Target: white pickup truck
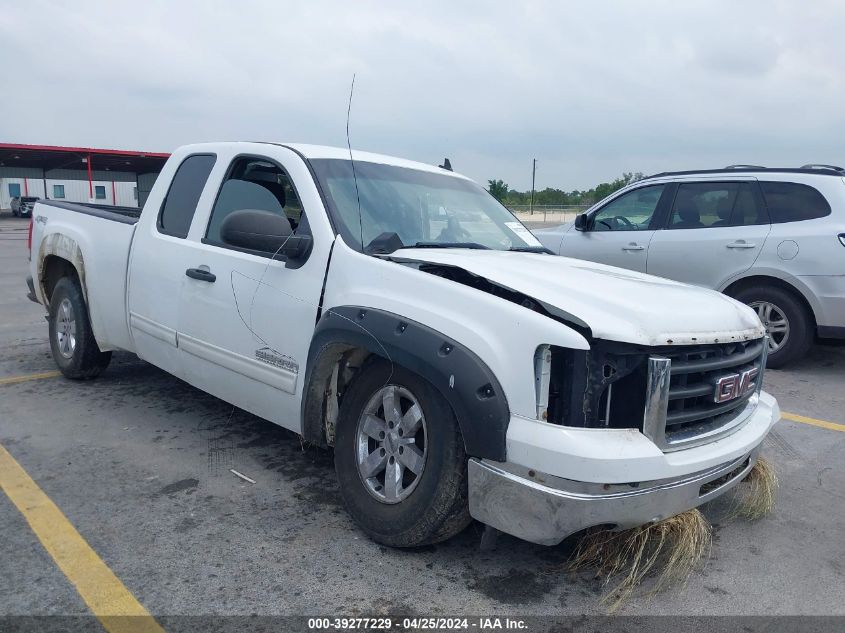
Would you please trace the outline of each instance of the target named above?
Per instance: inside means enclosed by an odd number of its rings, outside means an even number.
[[[766,353],[765,331],[753,310],[719,293],[608,266],[553,256],[504,208],[471,180],[445,169],[384,156],[317,146],[264,143],[218,143],[185,146],[171,156],[141,212],[39,200],[32,221],[30,297],[47,306],[51,347],[57,365],[68,378],[93,378],[107,366],[112,350],[126,350],[205,391],[302,435],[310,443],[333,447],[340,490],[351,516],[375,541],[395,546],[415,546],[447,539],[475,520],[532,542],[551,545],[588,526],[634,527],[691,509],[730,490],[753,468],[761,443],[780,415],[775,399],[760,390]]]

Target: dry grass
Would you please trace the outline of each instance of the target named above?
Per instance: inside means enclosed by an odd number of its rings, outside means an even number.
[[[711,547],[712,535],[711,525],[697,508],[659,522],[619,532],[596,530],[588,532],[580,541],[568,565],[571,572],[593,569],[608,589],[602,599],[611,614],[631,597],[646,578],[654,580],[648,593],[653,594],[674,586],[684,586],[690,575],[707,556]],[[735,488],[736,495],[730,516],[753,520],[769,514],[774,508],[778,483],[773,463],[761,456],[744,481]]]
[[[775,505],[778,483],[778,479],[773,463],[764,457],[760,457],[748,476],[740,485],[735,488],[736,492],[735,502],[730,516],[752,520],[758,519],[772,512]]]
[[[692,572],[708,553],[711,545],[711,526],[697,508],[659,522],[619,532],[600,530],[588,533],[580,542],[569,565],[572,572],[594,567],[597,577],[602,578],[605,586],[615,583],[602,599],[602,603],[609,603],[609,612],[614,612],[633,595],[634,591],[647,576],[656,576],[652,594],[674,585],[684,585]]]

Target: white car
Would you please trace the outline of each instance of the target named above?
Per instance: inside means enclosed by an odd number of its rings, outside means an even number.
[[[776,401],[761,389],[766,350],[764,330],[752,309],[718,293],[615,268],[552,256],[505,208],[469,179],[444,169],[384,156],[316,146],[263,143],[215,143],[181,147],[167,162],[138,218],[127,211],[53,201],[38,201],[31,227],[30,295],[47,307],[51,348],[56,365],[71,379],[91,379],[107,367],[112,350],[127,350],[204,391],[298,433],[314,444],[333,447],[340,490],[352,517],[374,540],[397,547],[441,541],[463,529],[471,518],[535,543],[556,544],[571,533],[599,524],[627,528],[676,514],[723,494],[743,479],[755,464],[760,445],[780,415]]]
[[[37,197],[21,196],[11,198],[10,206],[13,216],[18,217],[30,217],[35,203],[40,199]]]
[[[816,337],[845,339],[845,170],[826,165],[808,165],[801,168],[770,169],[751,166],[739,166],[716,170],[659,174],[637,182],[609,196],[570,223],[559,227],[533,231],[541,242],[556,254],[608,264],[718,290],[753,307],[766,327],[769,338],[768,367],[780,367],[804,355]]]

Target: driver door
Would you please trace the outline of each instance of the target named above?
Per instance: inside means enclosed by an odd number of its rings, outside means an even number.
[[[565,234],[561,244],[560,255],[582,259],[642,272],[646,272],[648,249],[656,228],[669,186],[664,183],[640,187],[622,194],[591,213],[588,218],[586,230],[580,231],[573,228]]]
[[[300,431],[300,402],[303,376],[318,309],[331,240],[316,240],[308,255],[296,261],[285,261],[266,254],[230,246],[221,239],[222,220],[238,209],[250,209],[286,216],[294,235],[313,235],[305,209],[317,209],[318,195],[304,163],[292,151],[272,148],[269,156],[218,154],[218,161],[229,160],[229,166],[210,211],[196,216],[184,247],[188,262],[179,299],[179,344],[185,381],[230,403],[294,431]]]

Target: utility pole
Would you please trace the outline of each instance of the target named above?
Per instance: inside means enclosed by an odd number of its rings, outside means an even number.
[[[530,201],[530,215],[533,215],[533,210],[535,187],[536,165],[537,161],[535,157],[533,160],[532,173],[532,183]]]

